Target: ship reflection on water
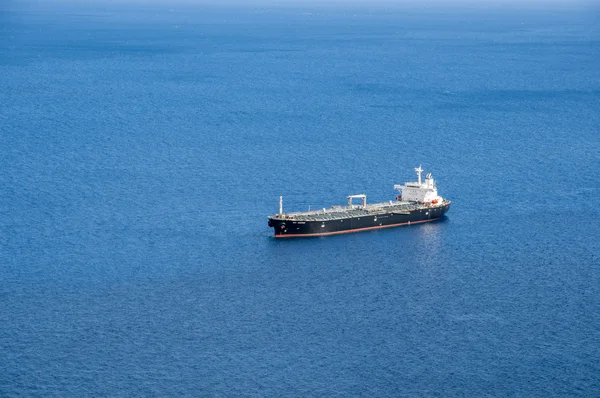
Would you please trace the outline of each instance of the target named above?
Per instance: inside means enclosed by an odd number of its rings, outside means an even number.
[[[421,265],[429,267],[438,264],[441,260],[443,254],[442,251],[442,241],[446,222],[449,218],[447,216],[443,216],[440,220],[420,225],[413,229],[415,240],[420,248],[417,252],[415,259],[418,265]]]

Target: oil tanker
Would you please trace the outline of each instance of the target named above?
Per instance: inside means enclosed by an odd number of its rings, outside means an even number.
[[[335,206],[306,212],[284,213],[283,208],[283,197],[280,197],[278,214],[268,217],[268,225],[274,229],[274,238],[285,238],[325,236],[378,229],[429,222],[440,219],[449,209],[451,202],[439,196],[434,178],[428,173],[423,182],[421,176],[424,170],[420,166],[414,169],[417,175],[417,181],[394,186],[400,193],[395,199],[383,203],[367,204],[366,195],[362,194],[347,196],[348,206]],[[355,199],[360,200],[358,204],[353,203]]]

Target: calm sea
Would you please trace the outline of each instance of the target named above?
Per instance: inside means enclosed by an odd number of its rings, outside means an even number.
[[[394,396],[600,396],[600,35],[598,8],[581,3],[547,8],[388,5],[287,6],[282,4],[219,7],[187,4],[80,4],[10,1],[0,11],[0,396]],[[454,202],[445,220],[436,223],[324,238],[275,241],[266,217],[277,212],[280,194],[288,212],[344,204],[346,195],[367,193],[369,203],[394,199],[393,185],[415,179],[412,169],[420,164],[437,179],[440,193]]]

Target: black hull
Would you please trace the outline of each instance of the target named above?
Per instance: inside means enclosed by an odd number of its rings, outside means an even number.
[[[363,215],[359,217],[329,220],[302,221],[298,221],[287,219],[271,218],[268,225],[274,228],[275,238],[283,238],[324,236],[371,230],[385,228],[429,222],[440,219],[449,209],[450,202],[441,206],[427,207],[426,206],[409,212],[400,213],[396,212],[386,212],[378,214],[368,215]]]

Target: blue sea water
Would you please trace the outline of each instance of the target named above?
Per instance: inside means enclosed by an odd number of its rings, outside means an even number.
[[[88,4],[8,2],[0,16],[0,396],[600,396],[600,33],[597,7],[580,3],[540,9],[534,6],[370,5],[280,5],[217,6],[184,4]],[[413,168],[420,164],[435,176],[441,194],[454,202],[445,220],[436,223],[332,237],[281,241],[272,239],[266,217],[277,212],[280,194],[288,212],[343,204],[347,194],[367,193],[370,203],[394,198],[393,185],[414,179]]]

